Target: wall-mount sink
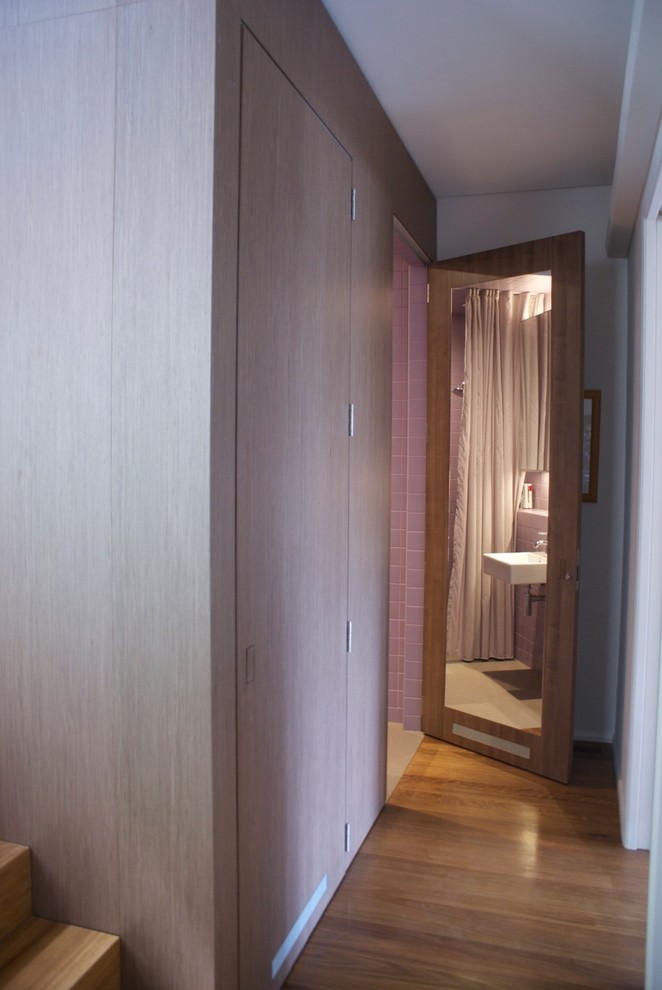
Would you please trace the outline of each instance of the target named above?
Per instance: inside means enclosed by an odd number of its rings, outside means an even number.
[[[521,552],[483,553],[483,569],[484,573],[510,584],[546,584],[547,560],[546,555],[540,553],[528,551]]]

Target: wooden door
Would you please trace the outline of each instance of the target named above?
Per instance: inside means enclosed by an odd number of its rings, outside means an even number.
[[[344,871],[347,586],[348,582],[348,451],[351,159],[250,33],[243,30],[239,279],[237,450],[237,574],[240,983],[245,990],[279,986],[329,900]]]
[[[580,231],[430,265],[430,297],[428,351],[428,427],[424,652],[423,728],[426,733],[561,781],[569,780],[572,759],[578,587],[578,561],[580,530],[583,399],[583,311],[584,237]],[[445,703],[446,643],[446,607],[448,591],[449,439],[451,288],[481,281],[550,271],[552,279],[551,435],[547,573],[542,690],[542,724],[539,732],[526,731],[449,708]]]

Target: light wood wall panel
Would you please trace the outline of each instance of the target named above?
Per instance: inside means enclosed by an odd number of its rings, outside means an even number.
[[[240,33],[242,19],[351,155],[359,193],[359,213],[363,224],[353,226],[352,272],[352,388],[367,388],[367,428],[352,453],[352,499],[359,509],[349,542],[355,541],[350,586],[351,608],[364,613],[360,652],[347,687],[358,692],[348,707],[348,806],[354,833],[353,852],[383,803],[386,701],[389,460],[387,450],[389,431],[392,227],[394,213],[434,257],[436,204],[320,3],[309,0],[221,0],[218,10],[217,117],[215,182],[212,455],[212,534],[213,672],[215,697],[222,700],[214,709],[217,933],[219,987],[233,986],[238,974],[232,939],[236,925],[234,884],[224,868],[232,863],[236,848],[236,829],[231,816],[234,799],[231,735],[234,713],[221,702],[234,682],[236,660],[232,614],[235,590],[232,571],[235,502],[233,485],[236,393],[233,377],[237,312],[237,237]]]
[[[236,536],[235,515],[236,467],[237,325],[239,138],[240,112],[238,86],[241,68],[240,25],[234,1],[217,4],[216,34],[220,56],[216,61],[214,155],[214,200],[212,298],[210,467],[211,473],[210,587],[212,672],[212,742],[213,754],[215,941],[217,965],[217,990],[235,986],[238,979],[237,850],[236,622],[235,573]]]
[[[115,14],[106,11],[92,18],[68,18],[0,31],[0,133],[0,222],[3,261],[0,270],[0,659],[0,836],[32,845],[35,910],[46,916],[117,931],[118,921],[116,773],[111,621],[110,434],[111,408],[110,382]]]
[[[237,179],[240,20],[254,20],[263,41],[374,184],[365,226],[386,231],[395,212],[422,245],[434,240],[434,202],[320,4],[305,0],[168,0],[100,5],[94,0],[9,0],[0,6],[3,93],[20,86],[20,100],[4,101],[2,152],[2,231],[11,265],[3,264],[0,459],[7,479],[0,492],[3,563],[0,602],[3,671],[0,826],[7,836],[35,846],[36,897],[46,913],[123,933],[126,987],[212,987],[215,951],[217,988],[236,985],[235,799],[234,490]],[[365,247],[361,311],[377,313],[383,287],[379,237]],[[379,476],[380,441],[371,466],[356,473],[364,506],[389,478]],[[356,573],[359,589],[383,552],[369,538],[360,545],[374,563]],[[378,652],[383,606],[373,604],[370,654]],[[215,267],[213,353],[210,338],[212,254]],[[371,409],[382,407],[384,386],[376,381]],[[213,504],[210,547],[210,457]],[[217,170],[212,204],[212,158]],[[371,721],[381,702],[370,702]],[[377,801],[371,784],[367,806]]]
[[[67,17],[104,9],[115,6],[117,0],[15,0],[17,22],[23,24],[32,23],[43,20]]]
[[[390,499],[391,427],[393,228],[387,190],[374,180],[372,173],[359,162],[354,165],[353,183],[357,191],[357,217],[352,226],[352,304],[351,399],[355,407],[355,433],[350,445],[349,613],[353,623],[353,649],[348,663],[347,724],[347,812],[352,834],[352,853],[358,849],[384,803],[386,772]]]
[[[388,195],[390,214],[396,216],[431,258],[436,258],[436,202],[322,4],[316,0],[239,0],[241,16],[355,160],[360,158]]]
[[[19,0],[5,0],[4,4],[0,4],[0,29],[18,25],[19,23]]]
[[[209,453],[214,34],[214,0],[155,0],[118,9],[117,158],[114,277],[113,397],[113,596],[120,744],[120,879],[125,988],[139,990],[206,990],[214,985],[214,945],[209,578]]]
[[[350,333],[351,159],[252,36],[246,31],[243,38],[237,436],[237,569],[240,973],[242,990],[279,986],[344,873],[347,574],[349,441],[348,432]],[[290,934],[313,897],[315,903],[290,942]]]
[[[3,0],[0,4],[0,29],[9,26],[15,26],[32,24],[40,21],[73,16],[80,14],[103,10],[129,3],[141,3],[145,0]]]

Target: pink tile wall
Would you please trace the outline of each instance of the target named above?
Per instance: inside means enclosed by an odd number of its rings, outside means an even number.
[[[404,690],[403,725],[405,729],[420,730],[422,707],[423,629],[423,580],[424,572],[427,403],[427,269],[421,265],[409,265],[408,425],[406,590]]]
[[[547,513],[549,506],[549,472],[540,472],[528,471],[525,475],[525,483],[530,483],[533,487],[533,508],[543,510]],[[546,526],[542,528],[546,530]]]
[[[402,723],[403,713],[405,636],[406,574],[407,441],[408,369],[407,321],[408,305],[408,266],[402,257],[395,254],[393,280],[393,337],[391,498],[390,577],[388,706],[388,720]]]
[[[396,236],[394,243],[393,332],[392,472],[389,649],[388,716],[390,721],[401,722],[406,729],[420,729],[422,696],[423,593],[426,427],[427,270]]]

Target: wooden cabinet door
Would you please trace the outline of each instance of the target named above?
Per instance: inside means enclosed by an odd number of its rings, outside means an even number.
[[[424,732],[564,782],[570,777],[572,758],[578,591],[578,560],[582,487],[584,234],[575,232],[445,261],[430,266],[430,299],[428,345],[428,418],[424,651],[423,726]],[[446,647],[446,609],[448,590],[449,440],[450,356],[451,289],[542,272],[552,273],[550,412],[551,426],[547,572],[542,683],[542,723],[540,729],[527,731],[448,707],[445,697]]]
[[[243,30],[239,253],[237,464],[237,634],[239,908],[241,988],[248,990],[279,986],[329,900],[344,870],[348,542],[348,452],[351,159],[251,34]]]

